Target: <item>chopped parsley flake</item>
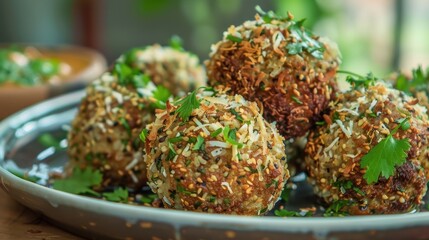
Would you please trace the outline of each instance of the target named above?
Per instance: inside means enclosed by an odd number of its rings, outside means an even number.
[[[167,156],[167,161],[172,160],[177,154],[177,153],[174,148],[173,144],[170,142],[168,142],[169,150],[169,152]]]
[[[211,133],[210,136],[214,138],[216,137],[221,133],[222,133],[223,128],[222,130],[222,128],[218,128],[218,129]]]
[[[148,131],[147,129],[143,129],[140,134],[139,136],[140,140],[144,143],[146,142],[146,139],[148,135]]]
[[[193,150],[200,150],[202,147],[204,143],[204,138],[199,135],[198,135],[196,144],[194,146],[192,149]]]
[[[239,148],[242,148],[244,146],[243,144],[238,142],[236,138],[236,129],[232,129],[230,130],[229,126],[225,126],[224,131],[223,129],[223,134],[225,141],[233,145],[235,145]]]
[[[244,120],[241,116],[235,109],[231,108],[230,111],[234,116],[235,114],[236,119],[240,121],[241,122],[245,121]]]
[[[236,43],[240,43],[242,42],[242,38],[234,36],[230,34],[228,35],[227,35],[226,39],[227,39],[231,41]]]
[[[408,118],[401,121],[399,125],[395,127],[387,137],[381,141],[376,145],[364,156],[362,158],[360,162],[361,168],[366,168],[366,171],[363,177],[368,184],[372,184],[378,181],[380,175],[386,178],[388,178],[393,175],[396,167],[403,165],[406,161],[408,151],[411,147],[410,143],[408,138],[398,140],[393,137],[394,134],[408,122]]]
[[[292,100],[299,104],[303,104],[304,103],[297,98],[298,97],[293,96],[292,95]]]
[[[119,120],[121,124],[122,124],[126,131],[127,131],[128,135],[131,135],[131,128],[128,122],[124,117],[120,117]]]
[[[183,44],[183,40],[177,35],[173,35],[170,40],[170,47],[176,50],[180,51],[184,51]]]

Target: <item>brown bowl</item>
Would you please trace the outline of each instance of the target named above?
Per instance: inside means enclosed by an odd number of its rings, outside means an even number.
[[[71,73],[64,77],[57,83],[47,84],[31,86],[0,85],[0,120],[23,108],[51,97],[83,88],[90,82],[95,79],[105,71],[107,64],[105,59],[101,54],[94,50],[82,47],[74,46],[36,47],[45,57],[57,59],[61,62],[68,64],[71,68]]]

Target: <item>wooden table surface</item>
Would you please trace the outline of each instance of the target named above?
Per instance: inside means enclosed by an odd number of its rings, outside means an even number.
[[[67,240],[72,239],[82,239],[52,225],[44,220],[44,218],[39,214],[37,214],[13,200],[0,188],[0,239],[5,240],[11,239],[15,240],[28,239],[32,239],[49,240],[54,239],[56,240],[63,239]]]

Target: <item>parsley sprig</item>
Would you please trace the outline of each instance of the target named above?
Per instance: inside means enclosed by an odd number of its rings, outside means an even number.
[[[199,108],[200,106],[200,100],[196,97],[197,91],[198,89],[192,92],[185,97],[179,100],[174,103],[177,107],[178,106],[180,107],[175,111],[184,122],[189,120],[190,115],[191,115],[193,110]]]
[[[396,80],[396,84],[395,87],[399,90],[403,91],[407,93],[411,93],[413,91],[426,90],[427,86],[429,82],[429,69],[428,67],[425,72],[420,65],[417,69],[413,69],[412,72],[412,78],[408,79],[404,74],[400,74]]]
[[[396,167],[403,165],[406,161],[407,153],[411,147],[410,143],[408,138],[400,139],[396,139],[392,136],[401,128],[403,130],[406,125],[405,130],[409,128],[408,119],[409,118],[405,118],[396,126],[386,138],[381,141],[375,146],[364,156],[362,158],[360,162],[361,168],[366,168],[366,171],[363,177],[369,185],[377,182],[380,175],[383,177],[388,178],[394,174]]]
[[[59,179],[54,181],[53,186],[54,189],[59,190],[70,193],[77,194],[81,194],[86,195],[86,194],[94,196],[99,196],[100,194],[91,189],[101,184],[102,180],[102,175],[99,170],[94,170],[89,167],[84,169],[76,168],[73,169],[73,173],[70,177],[63,179]]]
[[[313,33],[303,27],[303,22],[304,24],[305,19],[296,22],[292,21],[292,23],[289,28],[291,35],[295,38],[296,42],[287,44],[288,53],[292,55],[297,54],[301,54],[304,50],[311,54],[314,57],[318,59],[323,59],[323,54],[325,50],[323,44],[319,41],[315,39]]]
[[[346,77],[346,81],[355,89],[362,88],[360,87],[368,88],[369,86],[373,86],[379,79],[374,76],[371,72],[364,76],[348,71],[342,70],[338,70],[337,73],[345,74],[349,75]]]

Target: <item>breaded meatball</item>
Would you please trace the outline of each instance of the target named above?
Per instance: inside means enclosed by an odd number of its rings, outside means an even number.
[[[166,208],[181,209],[192,211],[215,213],[245,215],[260,215],[272,209],[281,194],[283,187],[289,176],[283,142],[284,138],[280,135],[273,124],[269,124],[264,120],[256,103],[246,101],[241,95],[198,96],[191,94],[185,99],[194,101],[184,101],[177,105],[168,105],[166,110],[157,113],[155,123],[148,125],[148,134],[146,142],[146,160],[148,167],[148,184],[163,202]],[[200,101],[200,106],[192,110],[188,119],[179,117],[185,108]]]
[[[136,48],[131,50],[121,59],[133,68],[139,69],[144,73],[157,85],[164,85],[174,96],[183,96],[184,94],[197,88],[206,85],[206,75],[204,69],[200,63],[198,57],[192,53],[170,47],[163,47],[157,44],[156,44],[142,48]]]
[[[86,95],[82,100],[77,114],[72,123],[68,138],[68,154],[70,159],[67,172],[71,174],[74,167],[84,168],[89,167],[100,170],[103,175],[102,187],[115,186],[123,186],[131,188],[138,188],[145,184],[146,178],[146,166],[142,158],[142,144],[138,136],[144,127],[155,119],[154,109],[161,103],[153,97],[157,87],[151,82],[143,79],[141,75],[124,75],[127,70],[122,69],[124,73],[118,71],[126,66],[116,63],[114,72],[107,72],[86,88]]]
[[[332,112],[326,118],[326,124],[319,127],[309,135],[305,151],[307,155],[305,159],[310,181],[314,186],[315,193],[330,205],[341,200],[341,209],[348,214],[354,215],[369,214],[387,214],[408,212],[413,210],[422,203],[422,199],[426,192],[426,184],[429,176],[428,171],[428,130],[429,124],[426,113],[426,109],[418,104],[416,99],[409,97],[404,93],[386,86],[382,81],[366,88],[358,88],[339,95],[338,100],[331,103]],[[374,147],[388,148],[384,141],[392,133],[392,139],[400,140],[408,139],[410,147],[408,151],[403,150],[405,159],[404,163],[392,165],[393,159],[385,159],[380,152],[369,154]],[[379,175],[378,180],[372,182],[365,175],[369,168],[375,168],[380,165],[385,172],[392,168],[393,175]],[[370,165],[362,165],[364,159],[370,160]],[[399,143],[395,148],[400,148]],[[392,151],[387,149],[382,151]]]
[[[314,36],[300,25],[303,23],[294,21],[292,15],[288,18],[281,18],[266,14],[256,16],[254,21],[247,21],[238,27],[232,26],[225,32],[221,41],[213,45],[209,60],[205,62],[207,71],[209,85],[229,89],[232,94],[240,94],[248,100],[261,102],[263,106],[263,112],[265,119],[271,122],[275,121],[280,132],[286,139],[304,136],[317,120],[321,120],[321,114],[325,111],[337,88],[335,74],[340,62],[338,48],[330,41]]]

